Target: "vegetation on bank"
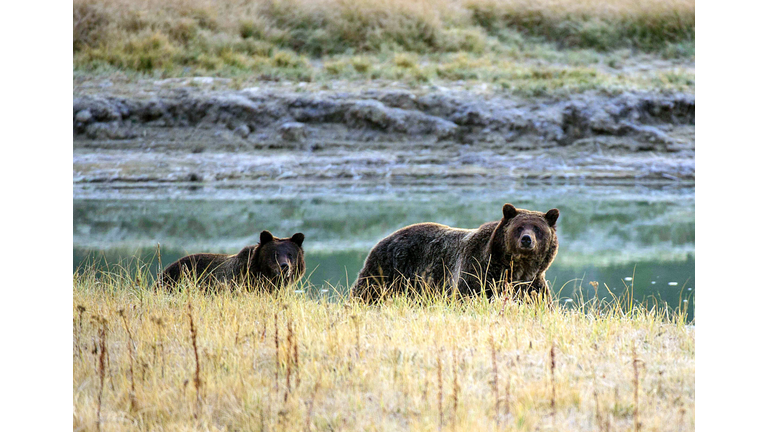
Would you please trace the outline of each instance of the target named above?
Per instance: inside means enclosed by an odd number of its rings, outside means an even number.
[[[75,70],[87,73],[114,70],[166,76],[201,75],[236,76],[249,75],[262,80],[387,79],[419,83],[444,80],[479,80],[513,88],[517,82],[559,80],[555,87],[574,87],[575,91],[588,89],[612,79],[611,85],[636,84],[632,77],[614,76],[596,70],[596,63],[617,67],[637,53],[651,53],[654,57],[690,59],[694,56],[695,24],[695,4],[693,0],[631,2],[627,0],[588,1],[558,0],[544,3],[524,0],[354,0],[274,0],[234,1],[186,0],[134,2],[126,0],[75,0],[73,12],[73,50]],[[651,85],[693,86],[691,73],[668,72]]]
[[[192,285],[173,295],[146,288],[147,272],[99,273],[88,270],[73,275],[73,428],[79,430],[153,430],[157,429],[256,430],[336,430],[341,429],[484,430],[489,428],[519,430],[642,430],[694,430],[694,330],[686,324],[685,312],[674,312],[662,305],[635,305],[628,296],[605,301],[574,299],[569,308],[477,298],[461,301],[441,297],[413,298],[395,297],[378,306],[368,306],[319,289],[311,296],[307,285],[272,295],[240,289],[208,296]],[[595,283],[589,289],[608,290]]]

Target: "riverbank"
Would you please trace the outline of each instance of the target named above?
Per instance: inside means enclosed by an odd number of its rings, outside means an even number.
[[[128,85],[92,82],[76,87],[73,99],[74,161],[74,183],[113,182],[192,182],[357,179],[487,178],[506,179],[580,179],[588,181],[693,181],[695,177],[695,95],[676,92],[620,92],[614,95],[596,92],[557,97],[518,97],[483,83],[412,86],[387,81],[362,83],[341,81],[334,84],[266,83],[240,90],[229,90],[225,79],[202,77],[136,81]]]

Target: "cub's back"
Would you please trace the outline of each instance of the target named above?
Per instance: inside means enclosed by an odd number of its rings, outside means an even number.
[[[231,256],[223,254],[201,253],[186,256],[167,266],[162,273],[162,283],[166,285],[171,285],[179,282],[183,274],[187,272],[193,277],[202,277],[206,276],[214,271],[226,261]]]

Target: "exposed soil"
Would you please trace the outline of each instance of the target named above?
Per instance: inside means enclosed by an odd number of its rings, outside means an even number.
[[[337,90],[310,89],[273,83],[237,91],[216,86],[217,78],[163,80],[129,87],[108,84],[76,88],[73,103],[73,179],[76,186],[97,182],[165,182],[290,181],[409,179],[558,179],[605,182],[624,181],[693,182],[695,175],[695,96],[687,94],[625,93],[618,95],[582,94],[566,99],[523,99],[478,88],[432,86],[417,90],[401,88],[395,84]]]

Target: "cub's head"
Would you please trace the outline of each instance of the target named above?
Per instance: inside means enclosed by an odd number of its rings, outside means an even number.
[[[289,238],[276,238],[267,230],[261,232],[259,243],[250,255],[249,272],[252,276],[257,276],[265,277],[278,287],[295,281],[302,277],[305,271],[305,264],[302,246],[304,235],[298,232]]]
[[[503,209],[503,217],[500,227],[503,223],[504,243],[505,252],[514,256],[546,256],[552,247],[557,247],[556,224],[559,214],[559,209],[551,209],[546,214],[541,212],[522,209],[516,209],[512,204],[504,204]]]

